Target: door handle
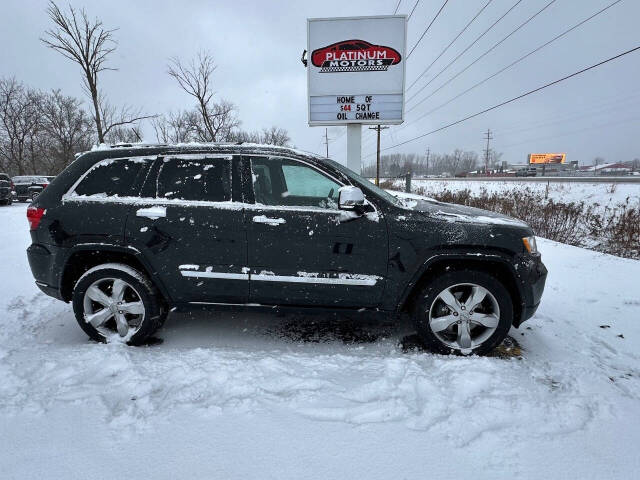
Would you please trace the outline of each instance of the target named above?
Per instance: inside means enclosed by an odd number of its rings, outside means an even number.
[[[286,223],[286,220],[283,218],[271,218],[267,217],[264,215],[253,216],[253,221],[254,223],[258,223],[270,225],[278,225]]]
[[[136,211],[136,216],[141,217],[145,217],[154,220],[162,217],[166,217],[166,207],[162,206],[153,206],[146,208],[141,208]]]

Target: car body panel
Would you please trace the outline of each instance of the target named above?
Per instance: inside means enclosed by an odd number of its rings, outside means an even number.
[[[142,198],[131,207],[126,226],[126,243],[139,250],[152,266],[154,273],[163,278],[168,289],[171,301],[178,302],[247,303],[249,293],[248,276],[246,272],[247,260],[247,237],[242,202],[197,202],[164,200],[157,198]],[[160,208],[164,215],[154,219],[139,214],[148,208]],[[146,184],[156,185],[159,172],[155,171],[148,176]],[[204,165],[217,160],[213,154],[211,159],[197,160]],[[163,163],[168,159],[160,158],[158,163]],[[171,157],[181,159],[180,154]]]

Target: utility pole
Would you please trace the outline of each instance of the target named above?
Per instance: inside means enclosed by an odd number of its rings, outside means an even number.
[[[485,153],[485,174],[488,175],[489,158],[490,154],[490,150],[489,146],[490,144],[490,140],[494,138],[493,137],[490,129],[488,129],[485,135],[485,137],[487,141]]]
[[[427,178],[429,174],[429,168],[430,152],[430,148],[428,147],[426,151],[426,174]]]
[[[376,168],[376,172],[375,185],[379,187],[380,165],[380,140],[381,130],[389,128],[388,126],[383,127],[380,125],[373,127],[368,128],[377,131],[377,147]]]
[[[325,128],[325,138],[324,142],[326,146],[326,158],[329,158],[329,148],[328,150],[329,143],[328,132],[328,128]]]

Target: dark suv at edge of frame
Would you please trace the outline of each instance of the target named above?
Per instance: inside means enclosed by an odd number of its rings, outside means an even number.
[[[156,331],[172,308],[306,309],[320,311],[407,313],[413,317],[418,334],[429,348],[440,353],[485,354],[502,342],[512,325],[518,327],[534,314],[540,301],[547,273],[536,247],[532,229],[522,222],[482,210],[442,203],[418,197],[396,198],[334,161],[286,148],[236,144],[120,146],[85,153],[75,160],[38,197],[27,211],[33,242],[26,253],[37,284],[44,293],[71,303],[80,326],[92,339],[140,344]]]

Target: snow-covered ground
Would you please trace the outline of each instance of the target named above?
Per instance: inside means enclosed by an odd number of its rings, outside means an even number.
[[[44,296],[34,287],[24,251],[29,242],[24,204],[0,209],[0,478],[81,478],[278,478],[528,478],[631,479],[640,471],[640,263],[546,241],[538,243],[550,272],[540,311],[521,329],[510,332],[523,349],[520,358],[455,358],[414,351],[405,354],[398,344],[411,327],[350,320],[283,318],[259,315],[208,314],[171,316],[161,333],[163,344],[138,348],[90,343],[75,322],[70,306]]]
[[[528,182],[491,180],[486,181],[478,180],[429,180],[413,179],[411,188],[428,196],[446,190],[454,192],[467,189],[477,196],[484,189],[488,194],[508,192],[515,190],[528,190],[534,193],[539,193],[559,202],[579,202],[583,201],[588,204],[597,204],[603,207],[607,206],[614,207],[620,203],[624,204],[628,201],[635,205],[640,204],[640,183],[616,183],[563,182]],[[395,182],[398,188],[403,188],[405,181],[399,180]]]

